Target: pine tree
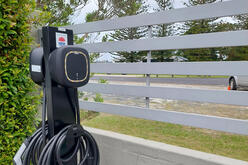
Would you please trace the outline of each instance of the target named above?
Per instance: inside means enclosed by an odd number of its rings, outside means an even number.
[[[170,36],[173,34],[173,30],[171,26],[172,25],[165,24],[161,24],[163,25],[154,26],[156,27],[155,34],[153,34],[157,37],[161,37]],[[156,51],[152,52],[152,59],[153,59],[157,62],[164,62],[166,59],[168,62],[168,58],[173,55],[174,50],[165,50],[161,51]],[[169,10],[173,8],[171,0],[154,0],[156,1],[158,5],[158,9],[155,10],[158,12],[168,10]]]
[[[244,15],[242,15],[238,17],[239,23],[239,28],[243,30],[248,30],[248,14]]]
[[[240,46],[242,47],[237,47],[229,48],[229,50],[227,54],[227,60],[230,61],[239,61],[248,60],[248,46]],[[237,27],[236,25],[236,30],[248,30],[248,15],[243,15],[236,17],[238,20]]]
[[[248,46],[241,46],[239,47],[231,47],[219,48],[217,49],[217,53],[218,55],[224,57],[222,58],[228,61],[239,61],[248,60]],[[215,23],[215,32],[226,31],[245,30],[247,30],[248,28],[248,15],[241,15],[243,16],[232,17],[232,18],[237,20],[237,23],[232,23],[221,21],[217,23]]]
[[[118,17],[134,15],[140,14],[146,11],[146,7],[143,3],[142,0],[128,0],[124,1],[119,1],[118,6],[116,3],[115,6],[115,11],[118,11],[118,13],[115,13]],[[117,41],[138,39],[142,38],[146,36],[147,29],[145,28],[140,27],[138,28],[129,28],[118,30],[117,30],[113,33],[110,34],[111,40]],[[146,53],[144,52],[132,51],[130,52],[123,52],[111,53],[115,56],[113,57],[116,62],[137,62],[141,61],[145,59]]]
[[[182,51],[182,55],[190,61],[214,61],[219,60],[218,56],[216,52],[216,49],[212,48],[206,48],[202,49],[192,49],[184,50]],[[208,19],[192,21],[189,21],[185,23],[186,30],[184,34],[186,35],[204,33],[209,33],[214,31],[214,25],[213,23],[217,18],[213,19]],[[219,0],[188,0],[190,1],[186,4],[185,5],[189,7],[192,6],[207,4],[221,1]]]
[[[115,7],[114,7],[117,2],[116,0],[97,0],[97,3],[98,9],[93,11],[92,12],[87,14],[86,18],[86,22],[98,21],[99,20],[109,19],[113,17],[114,15],[115,17]]]
[[[90,22],[100,20],[106,19],[110,19],[114,17],[120,17],[125,16],[136,15],[145,12],[147,7],[143,4],[142,0],[127,0],[123,1],[115,0],[97,0],[98,9],[92,12],[87,14],[86,18],[86,22]],[[143,37],[145,37],[147,29],[143,28],[128,28],[126,29],[116,30],[115,32],[110,34],[106,34],[102,39],[103,42],[110,41],[117,41],[126,40],[139,39]],[[136,62],[141,61],[146,58],[145,57],[143,57],[147,55],[143,52],[137,52],[134,51],[130,52],[124,52],[112,53],[114,56],[114,60],[118,62]]]
[[[40,10],[49,12],[50,13],[50,17],[48,20],[48,24],[51,25],[57,26],[66,25],[70,23],[70,22],[69,18],[74,14],[76,10],[82,9],[86,4],[88,0],[36,0],[36,8]]]

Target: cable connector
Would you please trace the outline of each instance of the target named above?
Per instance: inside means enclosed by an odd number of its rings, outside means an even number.
[[[15,155],[13,159],[13,164],[16,165],[23,165],[22,157],[26,149],[30,142],[31,138],[29,136],[22,144],[21,146]]]
[[[74,125],[71,125],[70,129],[69,127],[67,133],[66,138],[76,138],[80,137],[84,134],[84,130],[82,126],[77,124],[72,124]]]
[[[78,140],[82,135],[83,137],[84,131],[84,130],[82,126],[77,124],[72,124],[68,129],[66,134],[65,145],[65,146],[69,146],[71,145],[71,141],[78,141]]]

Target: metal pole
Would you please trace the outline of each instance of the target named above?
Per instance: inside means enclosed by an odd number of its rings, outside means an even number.
[[[148,38],[152,38],[152,26],[148,26]],[[146,74],[146,86],[150,86],[150,74]],[[147,63],[151,63],[151,51],[148,51],[147,56]],[[149,108],[150,98],[148,97],[144,98],[146,99],[146,108]]]

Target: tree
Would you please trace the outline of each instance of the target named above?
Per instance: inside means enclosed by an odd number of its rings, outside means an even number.
[[[213,25],[213,32],[219,32],[228,31],[232,31],[237,30],[237,26],[235,24],[221,20],[222,21],[219,21],[215,23],[213,23],[214,27]],[[216,52],[216,55],[219,57],[217,58],[221,60],[225,60],[229,57],[232,56],[234,47],[223,47],[221,48],[214,48]]]
[[[223,56],[227,61],[237,61],[248,60],[248,47],[246,46],[242,46],[238,47],[233,47],[219,48],[218,47],[217,52],[219,56]],[[220,21],[221,22],[216,23],[215,31],[217,32],[222,31],[229,31],[240,30],[244,30],[248,29],[248,15],[243,15],[241,16],[233,17],[233,19],[237,18],[237,23],[232,23]]]
[[[119,12],[114,14],[119,17],[134,15],[140,14],[146,11],[147,6],[143,4],[142,0],[128,0],[124,1],[120,1],[118,5],[113,5],[117,8],[114,10]],[[118,30],[117,30],[113,33],[110,34],[111,40],[119,41],[124,40],[128,40],[139,39],[146,36],[147,29],[146,28],[142,28],[138,27],[140,28],[129,28]],[[130,52],[122,52],[112,53],[114,56],[114,60],[118,62],[137,62],[141,61],[145,59],[146,53],[144,52],[132,51]]]
[[[170,36],[173,34],[173,30],[171,26],[172,25],[165,24],[160,25],[156,26],[155,36],[157,37],[161,37]],[[152,52],[152,58],[156,60],[156,62],[163,62],[171,56],[173,56],[172,55],[174,51],[172,50],[164,50],[160,51],[156,51]],[[157,10],[158,12],[161,11],[169,10],[173,8],[171,0],[154,0],[156,1],[158,5],[158,9]]]
[[[239,28],[243,30],[247,30],[248,28],[248,14],[244,15],[242,15],[237,17],[237,18],[239,22]]]
[[[29,76],[29,57],[31,41],[30,32],[30,26],[32,21],[30,16],[33,12],[34,6],[34,0],[28,0],[14,1],[12,0],[0,0],[0,73],[0,164],[3,165],[13,164],[13,158],[24,139],[34,131],[34,127],[33,125],[36,121],[37,106],[39,103],[40,98],[36,92],[36,88]]]
[[[50,17],[47,22],[50,25],[60,26],[69,24],[70,22],[69,18],[74,14],[76,10],[82,9],[86,4],[88,0],[37,0],[36,3],[37,10],[38,9],[44,11],[46,11],[50,13]]]
[[[229,51],[227,55],[227,60],[230,61],[239,61],[248,60],[248,46],[244,46],[240,47],[237,47],[229,48]],[[236,24],[236,29],[239,30],[247,30],[248,28],[248,15],[243,15],[236,17],[238,21],[237,26]]]
[[[94,11],[87,16],[92,16],[91,20],[98,20],[109,19],[113,17],[118,15],[120,13],[119,8],[120,10],[122,3],[123,5],[123,1],[115,0],[97,0],[98,9],[95,11]]]
[[[92,12],[87,14],[86,18],[86,22],[91,22],[106,19],[110,19],[114,17],[119,17],[139,14],[146,11],[146,6],[143,5],[142,0],[128,0],[124,1],[114,0],[99,0],[97,1],[98,9]],[[120,40],[137,39],[144,37],[146,32],[146,29],[142,28],[130,28],[126,29],[118,30],[113,33],[104,35],[102,38],[103,42],[116,40]],[[118,53],[111,53],[114,55],[119,56],[119,58],[115,58],[115,61],[124,62],[135,62],[140,61],[144,59],[145,53],[143,52],[120,52]],[[77,43],[81,43],[85,41],[91,37],[86,34],[82,37],[75,37]]]
[[[194,49],[182,50],[182,55],[190,61],[213,61],[220,60],[216,52],[216,49],[212,48],[206,48],[202,49]],[[186,30],[184,34],[186,35],[193,34],[205,33],[209,33],[214,31],[214,26],[213,22],[219,18],[214,18],[216,19],[208,19],[192,21],[189,21],[185,23],[185,28]],[[189,6],[204,5],[202,4],[214,3],[219,1],[221,0],[189,0],[189,2],[184,4],[189,7]]]

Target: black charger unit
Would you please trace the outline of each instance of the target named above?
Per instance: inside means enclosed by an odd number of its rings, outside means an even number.
[[[42,85],[43,89],[42,127],[38,129],[35,133],[24,142],[14,158],[14,164],[19,165],[27,165],[31,164],[44,165],[99,165],[99,150],[96,142],[92,135],[84,129],[80,124],[80,119],[78,95],[77,88],[85,85],[88,83],[90,75],[90,65],[88,52],[84,49],[79,47],[73,46],[73,31],[71,30],[54,27],[42,27],[42,39],[43,47],[34,49],[30,55],[30,71],[31,79],[37,84]]]
[[[89,56],[87,51],[81,48],[66,46],[64,46],[52,52],[49,58],[49,62],[50,72],[52,79],[59,84],[66,87],[71,88],[75,88],[83,86],[87,84],[89,80],[90,74],[90,69]]]

